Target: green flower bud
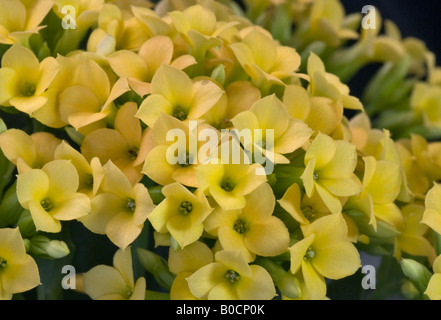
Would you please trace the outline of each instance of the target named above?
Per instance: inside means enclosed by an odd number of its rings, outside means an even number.
[[[157,283],[164,288],[169,291],[173,282],[175,277],[169,270],[166,260],[155,253],[144,249],[138,248],[137,251],[138,257],[141,264],[149,273],[153,275]]]
[[[64,241],[56,240],[52,240],[47,237],[42,235],[38,235],[31,238],[29,251],[32,254],[42,258],[55,259],[61,258],[67,256],[70,252],[70,251],[67,245]]]
[[[24,209],[23,209],[18,200],[16,192],[16,182],[13,183],[5,193],[3,198],[0,204],[0,227],[4,227],[13,226],[17,225],[19,219]]]
[[[23,210],[17,222],[17,226],[18,226],[23,237],[31,237],[35,235],[36,233],[36,229],[31,215],[29,211],[27,210]]]
[[[419,292],[423,294],[426,289],[432,274],[425,266],[418,262],[412,259],[401,259],[401,267],[404,274],[412,283]]]

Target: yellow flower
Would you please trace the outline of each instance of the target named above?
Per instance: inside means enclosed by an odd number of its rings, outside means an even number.
[[[92,300],[144,300],[145,298],[146,282],[144,277],[139,277],[135,283],[133,273],[131,247],[129,247],[124,250],[121,249],[117,250],[113,258],[113,266],[101,265],[96,266],[82,275],[84,282],[84,291]]]
[[[174,59],[174,45],[171,39],[166,36],[158,35],[144,42],[139,49],[138,53],[127,50],[119,50],[108,57],[109,64],[118,76],[127,78],[130,86],[138,95],[142,97],[150,93],[150,82],[157,71],[162,64],[170,65],[178,69],[182,70],[196,62],[191,55],[183,55]]]
[[[225,211],[219,208],[212,213],[204,222],[206,231],[218,237],[221,247],[226,250],[238,250],[242,252],[244,258],[248,261],[253,261],[257,255],[264,256],[275,256],[283,253],[288,250],[289,242],[289,235],[288,230],[282,221],[273,215],[275,204],[275,198],[272,190],[268,183],[264,183],[245,197],[246,201],[245,207],[240,210],[235,210]]]
[[[359,209],[367,214],[370,220],[369,222],[376,231],[377,229],[377,219],[385,222],[393,226],[398,229],[404,227],[404,222],[402,214],[395,202],[400,192],[401,182],[400,166],[392,161],[384,160],[376,160],[373,156],[363,157],[365,170],[362,182],[363,186],[363,191],[358,195],[349,198],[345,205],[345,209]]]
[[[100,192],[91,201],[91,214],[78,220],[94,233],[102,234],[106,234],[111,241],[120,248],[124,249],[132,243],[140,234],[149,213],[154,209],[154,205],[147,189],[144,185],[138,183],[133,186],[121,170],[110,161],[103,166],[104,170],[104,176],[100,188]]]
[[[441,119],[440,115],[441,105],[441,87],[422,82],[415,84],[413,89],[410,103],[412,108],[416,114],[422,117],[425,126],[429,128],[433,127],[436,128],[441,128]]]
[[[262,166],[258,164],[237,164],[229,162],[221,162],[220,159],[212,159],[196,167],[196,175],[198,183],[198,187],[206,194],[212,197],[221,208],[225,210],[233,210],[242,209],[246,204],[245,196],[253,191],[259,186],[266,181],[266,175],[260,174],[263,170]]]
[[[240,34],[242,38],[240,42],[229,45],[239,63],[255,83],[259,87],[267,86],[272,84],[285,85],[284,81],[288,81],[296,75],[296,72],[300,65],[300,57],[296,50],[290,47],[279,45],[266,30],[260,27],[250,27],[242,30]]]
[[[7,159],[17,166],[18,174],[33,169],[38,169],[54,159],[54,153],[61,140],[57,138],[50,133],[46,132],[36,132],[29,135],[23,131],[18,129],[10,129],[0,134],[0,147]]]
[[[147,131],[142,131],[141,123],[135,116],[138,109],[136,103],[132,102],[126,102],[116,113],[114,124],[114,129],[108,128],[100,128],[93,131],[86,135],[81,145],[81,151],[85,158],[90,162],[94,157],[98,157],[103,164],[110,160],[122,170],[132,184],[139,182],[142,177],[141,171],[148,149],[148,142]]]
[[[142,44],[149,38],[150,33],[146,26],[134,16],[124,16],[122,11],[117,5],[105,3],[99,13],[98,22],[98,28],[94,29],[88,39],[87,47],[87,51],[94,52],[106,56],[120,50],[138,50]]]
[[[335,75],[326,71],[325,65],[321,59],[315,53],[311,52],[307,64],[307,72],[310,77],[310,82],[308,88],[312,97],[324,97],[332,100],[333,102],[338,104],[342,110],[343,108],[357,110],[363,110],[363,106],[357,97],[349,95],[350,91],[348,86],[340,81],[340,79]]]
[[[291,258],[291,263],[290,270],[294,275],[301,269],[305,284],[313,299],[323,299],[326,295],[326,287],[325,278],[334,279],[340,279],[349,276],[356,272],[361,265],[359,253],[355,247],[347,237],[347,228],[346,223],[341,214],[332,214],[321,218],[308,225],[302,227],[304,239],[296,243],[290,248]]]
[[[165,114],[161,114],[150,132],[151,142],[151,148],[146,156],[142,172],[155,182],[162,185],[170,184],[176,181],[186,186],[193,187],[198,187],[196,175],[196,167],[210,156],[210,150],[203,154],[203,142],[198,140],[198,135],[202,130],[207,129],[216,134],[216,141],[209,141],[208,143],[217,146],[218,132],[213,128],[203,123],[190,127],[188,122],[183,122],[171,116]],[[170,133],[176,133],[176,136],[171,137]]]
[[[330,46],[335,47],[340,46],[342,42],[348,39],[357,39],[358,35],[356,31],[351,29],[346,26],[346,16],[344,8],[341,2],[337,0],[316,0],[312,2],[308,17],[302,20],[299,26],[295,29],[298,31],[294,33],[294,40],[297,46],[304,48],[308,44],[318,41],[324,42]]]
[[[256,149],[260,151],[275,164],[280,163],[289,163],[289,160],[282,154],[287,154],[296,150],[305,144],[309,139],[313,132],[305,123],[299,120],[291,118],[285,105],[274,95],[270,95],[265,97],[254,103],[250,109],[242,112],[232,119],[233,126],[240,132],[243,130],[251,130],[253,141],[242,141],[245,149],[254,152]]]
[[[190,291],[188,283],[186,279],[193,273],[204,266],[214,262],[214,257],[210,248],[204,243],[200,241],[197,241],[179,250],[170,249],[168,263],[170,271],[176,275],[176,277],[172,285],[170,293],[170,300],[195,300],[197,299]]]
[[[61,19],[65,18],[65,13],[63,13],[62,8],[66,6],[72,6],[75,10],[75,25],[79,30],[84,31],[86,30],[96,22],[98,18],[100,10],[102,9],[104,4],[104,0],[54,0],[54,5],[53,10],[56,15]],[[74,14],[71,12],[72,16]]]
[[[196,241],[200,238],[204,230],[203,222],[213,210],[210,206],[206,197],[200,190],[196,190],[194,194],[179,183],[174,183],[162,187],[162,193],[166,198],[148,215],[148,219],[155,230],[161,233],[169,232],[173,238],[177,241],[181,248],[183,248]]]
[[[12,106],[19,110],[28,114],[31,114],[43,106],[49,100],[45,92],[53,81],[60,67],[56,59],[52,57],[47,57],[40,63],[32,51],[20,45],[13,45],[3,56],[1,64],[0,75],[0,104],[6,106]]]
[[[187,278],[188,283],[191,293],[196,297],[200,299],[217,300],[269,300],[276,296],[274,285],[270,275],[263,267],[256,265],[249,265],[244,258],[240,251],[233,251],[223,250],[215,253],[215,262],[209,264],[199,269]]]
[[[432,229],[439,234],[441,234],[441,184],[434,183],[433,187],[427,192],[425,199],[425,209],[423,218],[421,222],[427,225]]]
[[[85,135],[95,129],[105,127],[107,118],[111,113],[114,106],[113,101],[124,93],[130,90],[126,78],[121,78],[112,84],[106,71],[96,62],[87,56],[77,56],[70,58],[65,62],[67,70],[71,70],[69,85],[59,93],[59,119],[65,123],[72,125],[76,130]]]
[[[38,33],[38,31],[44,27],[39,25],[47,14],[51,9],[53,5],[53,0],[47,0],[25,1],[15,0],[2,0],[0,3],[0,43],[6,44],[23,43],[33,34]]]
[[[69,145],[64,141],[55,149],[54,155],[54,159],[59,159],[70,160],[75,167],[78,173],[79,177],[79,184],[78,191],[87,195],[90,197],[94,196],[97,193],[104,175],[104,171],[100,162],[98,158],[93,158],[90,163],[86,160],[82,154]]]
[[[431,278],[425,293],[431,300],[441,300],[441,256],[438,256],[433,265],[433,268],[434,274]]]
[[[5,228],[0,230],[0,300],[7,300],[11,299],[13,294],[28,291],[32,289],[40,284],[40,280],[38,268],[36,263],[32,257],[26,253],[25,246],[19,230],[19,228]]]
[[[428,226],[421,223],[424,212],[424,206],[422,205],[411,203],[400,209],[404,218],[405,227],[398,230],[401,232],[396,239],[394,256],[399,260],[402,252],[416,256],[424,256],[428,257],[429,261],[433,261],[436,257],[435,251],[432,245],[425,236],[428,230]]]
[[[222,34],[232,27],[237,23],[233,21],[227,22],[221,21],[217,21],[215,13],[211,10],[201,5],[197,4],[189,7],[182,11],[173,11],[169,13],[173,25],[177,31],[186,42],[190,45],[192,49],[191,54],[195,56],[197,61],[204,58],[206,51],[211,48],[222,44]]]
[[[293,183],[285,192],[282,198],[277,201],[283,209],[287,211],[294,219],[302,225],[307,225],[323,216],[330,214],[329,210],[318,195],[317,193],[313,193],[312,198],[310,198],[306,195],[302,195],[301,189],[297,183]]]
[[[157,71],[153,77],[151,84],[151,94],[142,103],[136,116],[151,128],[161,113],[171,115],[182,121],[187,120],[196,120],[200,118],[214,106],[225,92],[213,82],[207,79],[193,81],[182,71],[174,67],[163,64]]]
[[[306,167],[304,172],[301,177],[308,197],[312,196],[313,192],[317,192],[323,201],[332,213],[339,213],[342,209],[341,197],[346,197],[358,194],[362,191],[362,186],[354,171],[357,164],[357,155],[354,144],[341,140],[334,140],[325,134],[319,133],[306,151],[304,162]]]
[[[76,219],[90,214],[90,199],[84,194],[77,192],[79,184],[79,179],[78,174],[73,164],[68,160],[54,160],[42,166],[42,169],[33,169],[17,176],[17,196],[20,203],[24,208],[29,210],[31,214],[37,230],[56,233],[61,231],[61,221],[67,221]]]

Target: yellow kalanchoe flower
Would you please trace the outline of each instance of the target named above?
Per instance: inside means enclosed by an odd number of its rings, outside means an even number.
[[[135,116],[138,109],[136,103],[132,102],[126,102],[116,113],[114,124],[114,129],[108,128],[99,128],[86,135],[81,146],[81,152],[88,161],[91,161],[94,157],[98,157],[102,163],[106,163],[110,160],[122,170],[132,184],[139,182],[142,177],[141,171],[148,149],[148,139],[146,130],[143,132],[140,121]]]
[[[200,241],[197,241],[179,250],[175,250],[170,247],[169,254],[168,264],[171,272],[177,275],[171,287],[170,296],[171,300],[195,300],[197,299],[190,291],[188,283],[186,279],[193,273],[204,266],[214,262],[214,257],[210,248],[204,243]]]
[[[43,106],[49,100],[45,92],[53,81],[60,67],[56,59],[52,57],[48,57],[40,62],[31,50],[20,45],[13,45],[2,57],[0,73],[0,104],[6,106],[12,106],[19,110],[28,114],[31,114]]]
[[[196,175],[199,188],[214,199],[221,208],[225,210],[233,210],[242,209],[246,204],[245,196],[253,191],[267,180],[265,175],[256,173],[264,170],[260,164],[236,164],[228,162],[221,162],[220,159],[212,159],[196,167]]]
[[[433,264],[433,268],[434,274],[431,278],[425,293],[431,300],[441,300],[441,255],[438,257]]]
[[[197,4],[180,11],[176,10],[168,13],[172,20],[172,24],[184,40],[190,45],[192,49],[191,53],[198,60],[203,59],[208,49],[222,44],[222,35],[229,29],[233,27],[238,22],[232,21],[227,22],[221,21],[217,21],[215,13],[211,10],[199,4]]]
[[[304,239],[296,243],[290,248],[291,258],[291,265],[290,270],[294,274],[301,270],[307,289],[314,299],[323,299],[326,295],[326,287],[325,278],[334,279],[340,279],[349,276],[356,272],[361,265],[359,253],[356,248],[347,237],[348,231],[346,223],[341,214],[333,214],[321,218],[310,224],[302,227]]]
[[[104,176],[100,188],[100,192],[91,200],[91,214],[79,219],[88,229],[95,233],[102,234],[106,234],[113,243],[122,249],[124,249],[128,246],[138,237],[141,232],[148,215],[154,208],[154,204],[146,187],[142,184],[138,183],[133,186],[121,170],[110,161],[103,166],[104,170]]]
[[[279,45],[272,37],[269,32],[260,27],[252,27],[241,30],[242,38],[240,42],[234,43],[229,46],[240,64],[259,88],[271,84],[285,85],[285,81],[289,81],[292,77],[296,76],[296,72],[300,65],[300,55],[293,48]]]
[[[144,277],[139,277],[135,283],[134,279],[131,250],[130,246],[124,250],[118,249],[113,258],[113,266],[102,265],[98,265],[82,275],[84,283],[84,292],[94,300],[145,300],[146,281]]]
[[[243,141],[245,149],[253,152],[256,148],[264,154],[268,158],[275,163],[289,163],[289,160],[282,154],[287,154],[296,150],[305,144],[309,139],[313,132],[305,123],[299,120],[291,118],[285,105],[274,95],[270,95],[265,97],[254,103],[250,109],[242,112],[232,119],[233,126],[239,131],[246,130],[251,130],[253,141]],[[269,132],[274,133],[270,137]]]
[[[334,140],[325,134],[319,133],[306,151],[304,162],[306,167],[304,172],[301,177],[308,197],[312,196],[313,192],[317,192],[323,201],[332,213],[339,213],[342,209],[341,197],[346,197],[359,194],[362,190],[362,186],[354,171],[357,164],[357,155],[354,144],[341,140]]]
[[[432,229],[439,234],[441,234],[441,184],[434,183],[433,187],[428,191],[425,200],[425,210],[422,222],[427,225]]]
[[[180,247],[184,248],[188,245],[198,240],[201,236],[204,230],[203,222],[213,210],[210,206],[206,197],[201,190],[196,190],[194,194],[179,183],[173,183],[162,188],[162,193],[166,198],[148,215],[148,219],[155,230],[161,233],[169,232],[173,238],[177,241]]]
[[[73,164],[68,160],[55,160],[46,164],[40,169],[33,169],[17,176],[17,196],[20,203],[24,208],[29,210],[31,214],[37,230],[55,233],[61,231],[61,221],[67,221],[80,218],[89,214],[91,209],[90,204],[90,199],[84,194],[77,192],[79,185],[79,176]]]
[[[200,118],[214,106],[225,92],[213,82],[207,79],[192,81],[185,72],[171,66],[163,64],[157,71],[153,77],[151,84],[151,94],[142,103],[136,115],[151,128],[161,113],[171,115],[182,121],[187,120],[196,120]]]
[[[23,131],[18,129],[10,129],[0,134],[0,147],[7,159],[17,166],[18,174],[33,169],[40,169],[44,165],[54,159],[54,154],[55,150],[62,141],[50,133],[46,132],[36,132],[30,135]]]
[[[325,65],[321,59],[315,53],[311,52],[307,64],[307,72],[310,77],[310,83],[308,89],[310,91],[310,95],[314,97],[325,97],[330,99],[341,106],[341,109],[346,108],[356,110],[363,110],[363,106],[358,98],[350,95],[350,90],[348,86],[340,81],[340,79],[335,75],[326,71]]]
[[[240,210],[235,210],[225,211],[219,208],[212,213],[205,221],[205,229],[210,233],[218,237],[221,247],[226,250],[237,250],[241,251],[245,259],[250,262],[255,260],[256,255],[265,256],[275,256],[283,253],[288,250],[289,242],[289,235],[288,230],[282,221],[276,217],[272,215],[275,207],[275,198],[271,188],[268,183],[264,183],[245,197],[246,201],[245,207]]]
[[[25,292],[34,288],[40,284],[40,278],[37,264],[31,256],[26,253],[25,247],[19,228],[5,228],[0,230],[0,300],[8,300],[12,298],[13,294]]]
[[[416,256],[426,256],[430,262],[434,261],[436,257],[436,252],[429,240],[426,237],[428,226],[422,223],[421,223],[425,209],[423,205],[411,203],[401,208],[401,210],[404,220],[405,227],[398,230],[401,232],[396,238],[394,254],[397,260],[401,259],[402,252]]]
[[[400,169],[399,165],[391,161],[385,160],[376,160],[373,156],[363,157],[365,169],[362,182],[363,186],[363,191],[358,195],[349,198],[345,205],[345,209],[359,209],[367,214],[369,218],[369,222],[373,227],[377,231],[377,219],[385,222],[397,228],[404,228],[404,221],[400,210],[396,204],[394,203],[400,193],[401,181]]]
[[[120,50],[138,50],[142,44],[149,38],[149,31],[145,25],[135,17],[124,17],[122,10],[117,5],[105,3],[99,13],[98,22],[98,28],[94,29],[88,39],[87,47],[87,51],[94,52],[104,56],[111,54]]]
[[[120,50],[109,56],[108,61],[112,68],[118,76],[127,78],[131,87],[136,93],[142,97],[150,92],[150,82],[157,71],[162,64],[170,65],[178,69],[182,70],[196,62],[194,58],[190,55],[183,55],[174,59],[174,45],[171,39],[166,36],[158,35],[144,42],[140,47],[138,53],[127,50]]]
[[[53,0],[19,1],[21,0],[2,0],[0,3],[0,43],[10,45],[16,43],[23,43],[27,41],[32,34],[39,33],[37,32],[45,26],[39,26],[39,25],[47,14],[51,9],[53,5]]]
[[[79,55],[71,58],[65,58],[66,67],[67,71],[71,70],[70,78],[66,79],[68,86],[59,93],[59,117],[64,123],[72,125],[76,130],[85,135],[98,128],[102,128],[106,126],[106,119],[112,112],[114,105],[113,101],[124,93],[130,90],[126,78],[120,78],[114,83],[112,83],[105,69],[96,62],[87,56]]]
[[[240,251],[233,251],[223,250],[215,253],[215,262],[209,264],[199,269],[187,278],[190,291],[194,296],[200,299],[217,300],[269,300],[276,296],[274,285],[271,277],[263,267],[256,265],[248,265]]]
[[[79,177],[79,186],[78,191],[87,195],[90,197],[94,196],[97,193],[104,175],[104,170],[98,158],[93,158],[89,163],[82,154],[69,145],[64,141],[55,149],[54,155],[54,159],[61,159],[70,160],[77,170]]]
[[[170,184],[176,181],[186,186],[193,187],[198,187],[196,175],[196,167],[203,162],[209,157],[209,149],[206,154],[202,154],[201,143],[198,139],[198,133],[205,128],[214,132],[217,136],[217,131],[213,128],[202,123],[197,126],[190,127],[189,123],[181,121],[171,116],[162,113],[151,130],[151,139],[153,145],[146,156],[142,172],[155,182],[162,185]],[[176,133],[177,136],[169,137],[172,132]],[[195,145],[193,146],[190,141]]]

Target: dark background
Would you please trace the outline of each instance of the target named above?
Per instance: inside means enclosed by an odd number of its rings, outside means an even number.
[[[384,21],[386,19],[394,21],[402,33],[403,37],[408,37],[410,36],[418,38],[426,42],[428,49],[436,53],[441,63],[441,0],[340,0],[345,7],[346,13],[361,12],[362,7],[366,5],[373,5],[378,9]]]

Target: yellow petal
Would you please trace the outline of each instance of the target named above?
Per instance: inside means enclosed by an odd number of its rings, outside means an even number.
[[[315,236],[316,235],[312,234],[307,236],[289,248],[290,254],[290,271],[294,274],[298,272],[298,271],[301,267],[306,253],[309,248],[314,241]]]
[[[37,231],[39,230],[52,233],[57,233],[61,231],[61,225],[60,221],[55,219],[46,211],[42,207],[39,201],[33,200],[29,202],[29,209]]]
[[[355,246],[349,241],[339,242],[324,248],[317,247],[317,249],[311,263],[318,272],[325,277],[331,279],[340,279],[354,274],[361,266],[360,256]]]
[[[425,292],[426,295],[432,300],[441,300],[441,274],[439,273],[434,275],[433,275],[430,280],[427,288]]]
[[[301,201],[301,192],[298,184],[295,183],[289,187],[281,199],[277,200],[281,207],[287,211],[295,220],[302,224],[307,224],[309,222],[304,215],[300,207]]]
[[[124,279],[121,275],[119,271],[114,268],[110,266],[102,265],[98,265],[87,272],[83,274],[84,280],[84,285],[85,293],[95,300],[101,298],[105,295],[112,293],[122,295],[128,290],[127,285]]]
[[[39,274],[38,267],[34,259],[31,256],[27,255],[18,263],[11,262],[9,266],[9,260],[8,263],[8,268],[2,272],[2,288],[11,293],[19,293],[31,290],[40,284],[40,279]]]
[[[327,135],[319,133],[313,141],[307,150],[305,156],[305,164],[308,164],[314,158],[316,163],[315,168],[320,169],[326,165],[334,158],[336,154],[337,148],[333,139]]]
[[[191,292],[195,297],[202,299],[206,299],[213,288],[220,283],[225,280],[225,274],[228,269],[222,264],[218,262],[214,262],[207,265],[201,268],[195,272],[187,278],[188,285]]]
[[[78,188],[79,184],[79,178],[76,169],[72,163],[68,160],[63,160],[61,159],[52,161],[46,164],[42,169],[47,175],[49,179],[50,187],[49,185],[48,197],[55,201],[59,200],[63,201],[71,198],[71,196],[75,194]]]
[[[180,250],[176,251],[170,248],[168,263],[171,272],[175,274],[179,274],[183,272],[193,272],[206,265],[213,262],[214,260],[213,254],[208,246],[204,243],[200,241],[197,241],[193,243]]]
[[[112,217],[108,222],[106,226],[106,233],[110,240],[120,248],[123,249],[127,248],[139,235],[141,233],[143,225],[135,225],[133,218],[133,214],[130,212],[120,212],[120,213]]]
[[[152,80],[149,79],[148,70],[146,63],[139,55],[131,51],[125,50],[119,50],[109,56],[108,59],[110,65],[114,71],[119,77],[134,78],[143,81]]]
[[[262,256],[274,256],[288,251],[289,243],[289,234],[288,230],[282,221],[275,217],[271,217],[262,223],[253,223],[247,231],[244,241],[247,247],[253,252]]]
[[[237,288],[237,292],[239,299],[244,300],[270,300],[276,296],[274,284],[271,277],[267,271],[263,267],[256,265],[251,265],[252,277],[248,278],[245,277],[240,279]]]
[[[167,160],[167,155],[168,145],[160,145],[155,147],[151,150],[147,156],[143,166],[142,172],[155,182],[162,185],[166,185],[174,182],[173,175],[176,166],[170,164]]]
[[[25,133],[24,131],[16,129],[10,129],[0,134],[0,147],[5,155],[12,163],[17,164],[17,159],[22,158],[28,165],[33,166],[35,162],[37,154],[36,148],[30,136]]]
[[[323,276],[318,273],[310,262],[302,261],[302,273],[305,283],[306,289],[312,299],[317,300],[323,299],[326,295],[327,288],[326,283]]]

